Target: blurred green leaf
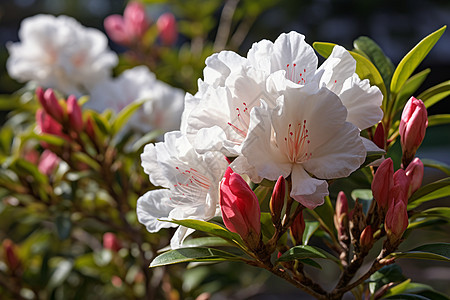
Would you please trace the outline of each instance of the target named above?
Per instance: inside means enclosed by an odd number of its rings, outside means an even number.
[[[243,259],[238,256],[221,250],[211,248],[193,247],[191,248],[184,248],[173,250],[163,253],[158,256],[151,262],[150,267],[155,267],[179,263],[186,262],[203,262],[226,261],[238,261]]]
[[[381,48],[370,38],[365,36],[361,36],[353,42],[354,47],[358,50],[364,52],[370,60],[376,67],[379,71],[383,79],[385,86],[388,87],[390,83],[394,70],[394,66],[389,58],[385,56],[385,55]]]
[[[33,133],[26,137],[26,139],[35,139],[39,141],[44,142],[49,144],[54,145],[59,147],[64,145],[64,144],[68,142],[64,139],[58,136],[54,135],[41,133],[42,134],[39,134]]]
[[[450,243],[436,243],[434,244],[429,244],[421,246],[405,252],[394,252],[387,257],[404,258],[427,259],[432,260],[446,261],[450,262]]]
[[[13,110],[19,107],[20,105],[20,101],[19,103],[20,96],[13,94],[14,95],[4,94],[0,94],[0,111],[8,111]]]
[[[302,239],[302,243],[303,245],[307,245],[308,244],[310,239],[319,227],[320,226],[319,222],[313,221],[305,221],[305,228]]]
[[[443,125],[450,124],[450,114],[441,114],[437,115],[433,115],[428,117],[428,127],[439,125]]]
[[[325,251],[317,247],[306,245],[298,245],[300,246],[295,246],[291,248],[287,251],[282,254],[277,260],[277,262],[283,262],[295,260],[310,259],[315,258],[328,259],[340,264],[339,259]]]
[[[123,128],[125,124],[134,113],[142,106],[145,101],[135,101],[129,104],[120,111],[112,121],[111,125],[111,129],[113,136],[117,133]]]
[[[68,277],[69,276],[73,266],[73,262],[66,260],[61,260],[58,264],[56,268],[51,276],[48,284],[48,288],[51,290],[58,287],[62,285],[63,283]]]
[[[450,195],[450,177],[445,178],[424,186],[420,188],[413,194],[409,200],[408,207],[408,211],[418,206],[423,203],[428,201],[437,199],[448,196]]]
[[[414,71],[417,67],[427,55],[445,31],[446,25],[438,30],[432,33],[423,39],[401,60],[393,74],[390,89],[392,94],[397,94]]]
[[[430,107],[450,95],[450,80],[448,80],[430,88],[420,94],[417,98],[422,100],[424,103],[425,107],[429,108]]]
[[[448,176],[450,176],[450,166],[446,164],[445,163],[430,159],[422,159],[422,163],[423,163],[425,167],[429,167],[437,169],[443,171]]]
[[[413,96],[416,91],[422,84],[425,80],[429,74],[431,70],[428,68],[412,76],[406,81],[404,85],[399,92],[392,110],[392,117],[401,110],[402,110],[404,106],[411,96]]]
[[[63,240],[67,239],[70,235],[72,228],[72,223],[69,216],[61,214],[55,218],[55,223],[56,229],[58,236],[61,240]]]
[[[159,130],[152,130],[152,131],[146,134],[140,138],[135,142],[134,143],[132,147],[132,151],[135,152],[139,151],[141,148],[147,144],[148,144],[153,141],[157,138],[162,135],[163,132]]]

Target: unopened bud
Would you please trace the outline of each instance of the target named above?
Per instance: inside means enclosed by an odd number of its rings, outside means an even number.
[[[391,245],[395,244],[396,242],[400,240],[404,232],[408,226],[408,217],[406,204],[400,200],[396,200],[389,208],[386,214],[385,221],[385,230]]]
[[[38,169],[42,174],[46,175],[50,175],[59,163],[60,159],[56,154],[51,151],[47,149],[41,154],[39,161],[38,168]]]
[[[391,191],[392,196],[391,198],[397,199],[401,199],[406,205],[408,201],[407,195],[410,184],[410,181],[406,174],[405,170],[401,169],[399,169],[394,173],[393,180],[394,185],[392,188],[392,193]]]
[[[10,239],[5,239],[2,244],[4,252],[6,264],[12,272],[14,272],[18,269],[20,265],[20,261],[17,255],[17,251],[16,246]]]
[[[37,97],[45,112],[49,115],[55,120],[59,123],[62,123],[64,119],[64,111],[54,93],[52,89],[47,89],[44,93],[44,90],[40,87],[36,88],[36,93]]]
[[[303,239],[303,235],[305,228],[305,222],[303,216],[303,211],[300,211],[300,212],[296,217],[290,227],[290,232],[292,237],[297,245],[301,244]]]
[[[334,223],[336,228],[338,232],[338,237],[342,236],[348,232],[349,224],[349,218],[348,213],[349,215],[348,206],[348,201],[343,191],[341,191],[338,195],[336,201],[335,213],[334,218]]]
[[[408,165],[408,166],[405,171],[406,171],[406,175],[409,179],[410,183],[408,190],[407,196],[408,200],[414,192],[415,192],[421,187],[424,173],[424,166],[421,160],[417,157]]]
[[[421,100],[411,97],[404,107],[401,118],[399,128],[400,140],[403,153],[402,162],[405,169],[407,167],[414,157],[417,150],[424,138],[427,125],[428,125],[427,112],[425,105]]]
[[[67,100],[67,111],[70,125],[73,130],[78,133],[82,131],[83,127],[82,112],[80,107],[75,96],[71,95],[70,95]]]
[[[93,143],[94,142],[96,141],[96,135],[94,126],[94,122],[91,116],[89,114],[86,121],[86,132],[89,137]]]
[[[132,2],[127,5],[124,11],[124,21],[127,29],[130,35],[134,38],[141,38],[145,33],[149,26],[149,21],[146,16],[145,7],[142,3],[136,2]]]
[[[106,249],[112,250],[112,251],[116,252],[120,250],[122,248],[120,243],[115,234],[110,232],[106,232],[103,236],[103,247]]]
[[[254,249],[259,246],[261,229],[260,216],[261,216],[259,202],[255,194],[242,177],[238,174],[234,173],[229,166],[226,171],[223,179],[220,184],[220,204],[223,220],[226,227],[231,231],[239,234],[250,248]]]
[[[157,21],[157,25],[162,43],[165,45],[173,45],[176,41],[178,34],[176,21],[174,15],[170,13],[165,13],[159,17]]]
[[[369,225],[363,230],[360,236],[360,245],[362,249],[367,249],[367,250],[371,248],[373,241],[373,231],[371,226]]]
[[[277,181],[274,187],[271,199],[269,205],[273,223],[276,224],[280,224],[280,220],[281,214],[284,204],[285,197],[286,191],[286,185],[285,180],[283,176],[280,176]]]
[[[385,212],[387,211],[390,197],[390,191],[393,184],[393,177],[394,171],[393,166],[393,162],[391,158],[384,160],[381,164],[376,171],[371,185],[372,189],[373,196],[377,203],[380,208]]]
[[[376,129],[373,137],[373,141],[379,148],[384,149],[386,148],[386,141],[384,127],[382,122],[380,122],[377,127]]]

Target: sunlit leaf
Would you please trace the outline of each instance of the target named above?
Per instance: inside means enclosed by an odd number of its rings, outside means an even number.
[[[433,115],[428,117],[428,127],[439,125],[443,125],[450,124],[450,114],[441,114],[437,115]]]
[[[425,107],[429,108],[430,107],[435,104],[444,99],[448,96],[450,95],[450,80],[448,80],[430,88],[419,94],[417,98],[422,100],[424,103]]]
[[[432,33],[423,39],[401,60],[393,74],[390,89],[392,94],[397,94],[414,71],[417,67],[427,55],[445,31],[446,25],[438,30]]]
[[[307,245],[300,245],[291,248],[280,256],[277,261],[282,262],[296,260],[318,258],[324,259],[328,259],[340,264],[339,260],[334,256],[323,250],[319,248]]]
[[[369,283],[369,287],[371,294],[374,294],[377,290],[383,286],[392,282],[399,282],[405,280],[405,277],[403,276],[401,268],[396,264],[390,264],[392,265],[387,265],[382,268],[370,276]]]
[[[412,76],[406,81],[404,85],[401,89],[396,99],[394,107],[393,107],[391,116],[393,116],[398,112],[403,109],[404,106],[411,96],[413,96],[416,91],[422,84],[427,77],[431,70],[428,68]]]
[[[450,243],[436,243],[434,244],[429,244],[420,246],[409,251],[401,252],[394,252],[387,257],[404,258],[424,259],[444,261],[450,262]]]
[[[121,110],[117,115],[112,122],[111,127],[111,129],[113,133],[114,134],[120,131],[120,130],[134,113],[139,109],[144,102],[145,101],[134,101]]]
[[[418,206],[423,203],[428,201],[437,199],[448,196],[450,195],[450,177],[445,178],[424,186],[420,188],[413,194],[409,200],[408,207],[408,211]]]
[[[307,245],[308,244],[310,239],[319,227],[320,226],[319,222],[313,221],[305,221],[305,228],[302,239],[302,243],[303,245]]]
[[[191,248],[184,248],[173,250],[163,253],[158,256],[151,262],[150,267],[155,267],[173,264],[185,262],[202,262],[225,261],[238,261],[243,259],[238,256],[221,250],[211,248],[193,247]]]
[[[448,176],[450,176],[450,166],[442,162],[436,160],[428,159],[421,159],[421,160],[425,167],[429,167],[437,169],[443,171]]]

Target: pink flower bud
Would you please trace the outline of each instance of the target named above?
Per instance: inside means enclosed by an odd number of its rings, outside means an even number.
[[[393,192],[394,196],[399,197],[407,204],[408,200],[407,195],[410,184],[410,180],[407,176],[405,170],[401,169],[399,169],[394,173],[393,178],[394,187],[392,189],[397,188],[395,189],[400,189],[402,193],[402,195],[398,195],[398,192]]]
[[[76,96],[70,95],[67,100],[67,113],[69,118],[69,122],[72,129],[76,132],[81,132],[83,129],[82,111],[75,97]]]
[[[60,123],[62,123],[64,119],[64,112],[52,89],[47,89],[44,93],[44,90],[40,87],[39,86],[36,90],[36,94],[45,112],[50,115],[53,119]]]
[[[282,210],[283,209],[286,191],[286,185],[285,180],[283,176],[280,176],[277,181],[274,187],[271,200],[269,204],[273,222],[276,223],[280,223],[280,219]]]
[[[126,6],[124,13],[124,19],[125,27],[129,35],[133,39],[137,39],[141,38],[149,27],[149,20],[147,19],[144,5],[138,2],[131,2]]]
[[[290,227],[290,232],[297,245],[302,243],[303,235],[305,228],[305,222],[303,216],[303,211],[300,211],[300,212],[296,217]]]
[[[411,97],[405,106],[401,118],[399,128],[399,132],[401,139],[401,143],[403,154],[403,162],[405,168],[411,162],[415,155],[416,151],[422,142],[424,138],[427,125],[428,125],[427,112],[426,108],[421,100]]]
[[[408,188],[407,198],[409,199],[414,192],[415,192],[421,187],[424,173],[424,166],[420,159],[416,157],[408,166],[405,171],[406,171],[406,175],[409,179],[410,181],[409,190]]]
[[[338,195],[336,201],[335,209],[334,222],[335,226],[338,231],[338,235],[341,236],[343,235],[348,227],[349,214],[348,207],[348,201],[344,192],[342,190]]]
[[[401,239],[404,232],[408,226],[408,217],[406,204],[402,200],[397,200],[390,206],[386,214],[385,221],[385,229],[389,240],[391,244],[393,244]]]
[[[38,168],[41,173],[45,175],[50,175],[59,163],[60,159],[56,154],[51,151],[47,149],[42,153],[39,161]]]
[[[5,239],[2,244],[4,252],[6,264],[12,272],[14,272],[18,269],[20,265],[20,261],[17,255],[17,251],[16,246],[10,239]]]
[[[62,132],[62,125],[56,121],[42,109],[38,109],[36,112],[36,117],[37,129],[39,133],[43,133],[55,135],[63,137],[64,136]]]
[[[260,209],[259,202],[255,194],[244,180],[239,174],[234,173],[230,167],[226,171],[223,179],[220,185],[220,204],[223,220],[226,227],[231,231],[239,234],[248,245],[252,248],[256,248],[259,244],[261,227],[260,220]]]
[[[124,21],[122,16],[118,15],[112,15],[107,17],[106,17],[104,21],[104,26],[105,30],[110,38],[115,42],[119,44],[126,45],[130,43],[131,39],[126,30]]]
[[[360,236],[360,246],[363,248],[370,248],[373,242],[373,231],[371,226],[369,225],[363,230]]]
[[[393,184],[393,177],[394,171],[393,166],[393,162],[391,158],[387,158],[389,159],[384,160],[382,164],[378,168],[375,173],[371,186],[374,199],[376,200],[379,207],[385,212],[387,211],[389,202],[390,195],[390,191]]]
[[[163,44],[166,45],[173,45],[176,41],[178,34],[176,21],[174,15],[170,13],[165,13],[158,18],[157,22],[157,26],[160,34],[160,38]]]
[[[96,141],[96,135],[94,126],[94,122],[91,116],[89,115],[88,115],[86,123],[86,132],[90,139],[94,142]]]
[[[120,250],[122,248],[120,242],[117,238],[115,234],[110,232],[106,232],[103,236],[103,247],[106,249],[112,250],[112,251],[116,252]]]
[[[374,134],[373,139],[373,141],[379,148],[384,149],[385,149],[386,145],[386,141],[384,127],[382,122],[380,122],[377,127]]]

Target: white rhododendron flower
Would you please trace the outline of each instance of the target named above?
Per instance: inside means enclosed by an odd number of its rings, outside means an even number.
[[[206,221],[220,214],[219,203],[219,184],[228,165],[226,158],[218,152],[208,152],[204,154],[198,154],[184,135],[178,131],[174,131],[165,134],[163,142],[147,145],[141,157],[144,170],[149,176],[151,182],[156,186],[161,186],[165,188],[149,191],[138,199],[137,206],[137,212],[138,220],[151,232],[156,232],[162,228],[175,227],[179,225],[158,220],[187,219],[196,219]],[[180,247],[185,237],[194,231],[193,230],[180,226],[171,240],[171,247],[176,248]]]
[[[118,78],[104,81],[92,88],[90,100],[84,106],[100,112],[108,108],[118,112],[131,103],[135,101],[144,101],[142,107],[131,117],[127,123],[126,127],[142,132],[147,132],[153,129],[161,129],[165,131],[177,130],[180,126],[180,121],[184,103],[184,92],[165,83],[156,79],[155,75],[145,66],[138,66],[123,72]]]
[[[88,90],[96,84],[110,76],[111,70],[118,62],[117,55],[108,49],[106,36],[100,31],[96,29],[83,27],[79,22],[68,16],[37,15],[26,19],[22,22],[19,32],[20,42],[7,44],[10,55],[7,62],[7,69],[10,76],[21,82],[33,81],[38,85],[48,88],[54,88],[66,94],[80,95]]]
[[[248,131],[248,123],[250,112],[254,106],[259,106],[260,100],[264,100],[269,108],[274,108],[275,100],[279,95],[268,89],[266,81],[271,74],[281,71],[288,80],[297,85],[314,84],[320,87],[324,86],[337,95],[348,110],[347,121],[351,122],[362,130],[378,123],[382,117],[381,103],[382,99],[382,94],[378,88],[370,85],[368,80],[360,80],[356,73],[356,62],[345,48],[336,46],[328,59],[317,69],[318,59],[312,47],[305,42],[304,36],[295,32],[280,35],[275,42],[263,40],[253,45],[245,58],[229,51],[224,51],[213,55],[206,60],[206,66],[204,70],[204,80],[199,82],[199,92],[194,96],[189,96],[185,103],[192,108],[184,116],[186,120],[186,133],[199,151],[218,150],[229,156],[239,156],[241,145]]]
[[[298,201],[305,206],[312,209],[317,206],[323,204],[324,198],[328,193],[328,186],[325,179],[330,179],[348,176],[364,162],[366,155],[366,151],[358,129],[355,125],[346,121],[347,115],[347,110],[338,97],[328,89],[324,87],[318,88],[313,84],[302,86],[287,82],[279,84],[284,87],[274,109],[270,109],[263,101],[261,107],[255,107],[251,113],[248,135],[242,145],[242,154],[251,166],[255,168],[258,175],[269,180],[277,180],[279,176],[287,177],[291,176],[292,184],[291,197]],[[274,76],[273,80],[287,80],[280,76]]]

